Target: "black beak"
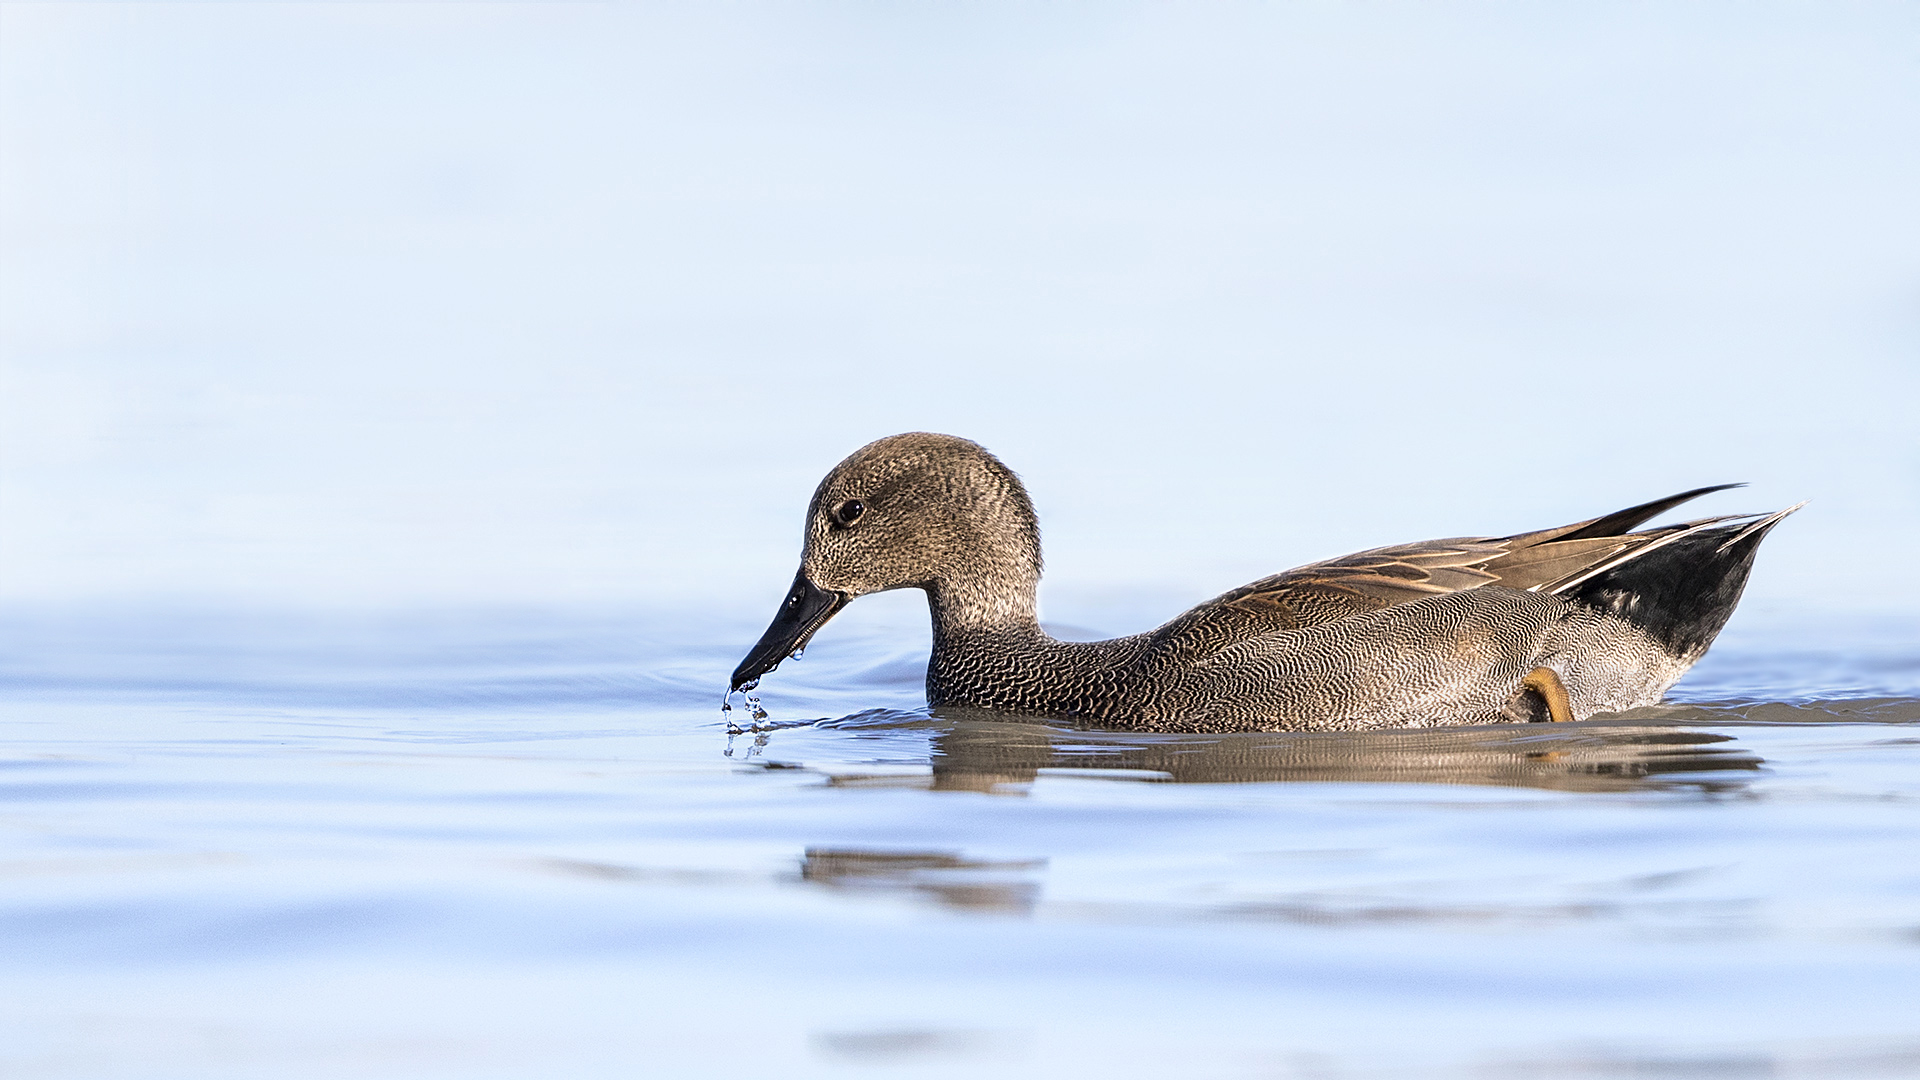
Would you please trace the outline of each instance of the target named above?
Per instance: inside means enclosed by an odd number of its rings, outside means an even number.
[[[738,691],[749,688],[791,654],[804,647],[812,635],[832,617],[848,600],[845,594],[823,590],[814,585],[801,570],[796,577],[780,609],[770,626],[732,675],[731,690]]]

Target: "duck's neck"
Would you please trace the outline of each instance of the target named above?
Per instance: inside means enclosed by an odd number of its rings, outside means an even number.
[[[1041,637],[1037,616],[1037,572],[1014,575],[998,575],[935,581],[926,586],[933,626],[936,652],[961,645],[966,641]]]
[[[1023,581],[993,580],[991,589],[963,581],[944,580],[926,585],[933,626],[933,639],[927,674],[927,701],[932,706],[959,705],[1031,713],[1045,708],[1040,699],[1029,700],[1039,673],[1056,665],[1045,662],[1055,645],[1039,626],[1036,613],[1037,575]]]
[[[1042,567],[1038,528],[1028,499],[1010,473],[995,498],[981,500],[975,514],[954,531],[936,561],[937,573],[922,586],[928,594],[937,651],[967,642],[1039,635],[1036,595]]]

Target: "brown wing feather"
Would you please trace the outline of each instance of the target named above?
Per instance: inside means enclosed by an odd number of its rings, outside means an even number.
[[[1373,549],[1296,568],[1249,584],[1192,609],[1154,633],[1155,644],[1199,657],[1249,636],[1316,625],[1407,602],[1493,584],[1516,589],[1554,592],[1590,575],[1595,568],[1631,559],[1636,551],[1682,531],[1729,519],[1717,518],[1634,533],[1623,531],[1697,496],[1737,484],[1698,489],[1569,526],[1499,538],[1450,538]]]
[[[1640,542],[1635,536],[1612,536],[1589,539],[1563,540],[1515,547],[1490,562],[1488,569],[1504,586],[1520,589],[1534,589],[1577,572],[1627,550]]]
[[[1427,596],[1465,590],[1495,581],[1499,577],[1482,568],[1509,551],[1501,541],[1482,538],[1451,538],[1375,549],[1307,565],[1264,580],[1276,588],[1314,582],[1351,591],[1382,601],[1378,606],[1387,606]]]

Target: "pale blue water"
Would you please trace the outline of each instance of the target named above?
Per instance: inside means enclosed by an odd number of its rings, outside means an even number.
[[[717,711],[724,676],[759,629],[754,618],[636,611],[471,611],[394,617],[25,613],[6,622],[0,850],[0,1074],[27,1077],[810,1075],[1400,1076],[1920,1076],[1920,626],[1909,620],[1757,614],[1736,624],[1666,708],[1581,725],[1353,735],[1146,738],[927,715],[918,698],[926,632],[897,604],[834,626],[764,685],[777,730],[729,739]]]

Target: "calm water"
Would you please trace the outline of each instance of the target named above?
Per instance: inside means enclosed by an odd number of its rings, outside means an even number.
[[[1,1075],[22,1077],[835,1075],[1392,1076],[1920,1076],[1920,622],[1745,611],[1668,707],[1581,725],[1360,735],[1128,736],[927,713],[918,697],[927,635],[910,603],[852,611],[764,684],[775,730],[728,738],[717,710],[724,676],[760,629],[756,619],[618,612],[453,612],[378,619],[266,613],[15,615],[6,627],[0,827]]]

